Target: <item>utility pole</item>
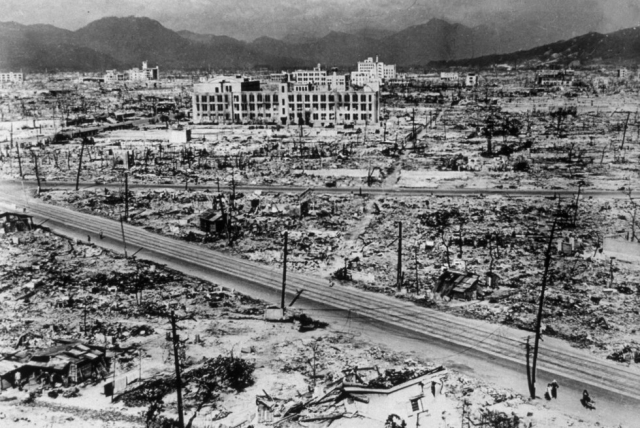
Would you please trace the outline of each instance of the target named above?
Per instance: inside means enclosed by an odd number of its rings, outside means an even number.
[[[420,287],[419,281],[418,264],[418,248],[416,245],[415,250],[415,271],[416,289],[416,293],[419,293]]]
[[[625,122],[624,128],[622,141],[621,143],[620,150],[623,150],[625,142],[628,124],[631,112],[627,112],[627,116]]]
[[[283,266],[283,272],[282,287],[281,304],[281,308],[284,316],[285,304],[286,280],[287,266],[288,244],[288,233],[286,230],[284,233],[284,243]]]
[[[84,139],[83,137],[81,144],[81,149],[80,153],[78,169],[76,181],[76,191],[80,190],[79,189],[79,182],[82,165],[82,161],[85,143]]]
[[[402,286],[402,275],[403,277],[402,270],[402,222],[398,222],[399,232],[398,244],[397,265],[397,287],[399,291]]]
[[[38,194],[40,194],[41,190],[41,185],[39,173],[38,164],[38,157],[32,152],[34,160],[35,169],[37,181],[38,189]]]
[[[124,195],[125,215],[125,221],[128,221],[129,217],[129,206],[128,199],[129,195],[128,186],[128,173],[124,172],[125,191]]]
[[[179,428],[184,428],[184,417],[183,413],[182,392],[182,385],[180,373],[179,352],[179,339],[176,332],[177,328],[176,327],[175,313],[173,310],[171,314],[172,338],[174,354],[174,361],[176,378],[177,400],[179,423]]]
[[[20,178],[24,177],[23,176],[23,173],[21,161],[20,148],[20,143],[18,142],[16,142],[17,155],[18,159],[19,169]]]
[[[128,258],[127,251],[126,242],[125,238],[124,225],[123,226],[124,221],[122,215],[120,215],[120,220],[122,237],[124,248],[125,259]]]
[[[546,289],[551,259],[551,252],[557,221],[557,217],[553,223],[545,256],[544,268],[545,267],[542,281],[542,285],[535,330],[535,337],[532,364],[532,369],[529,376],[530,380],[529,388],[532,399],[535,399],[535,390],[536,376],[537,362],[541,332],[542,316]]]

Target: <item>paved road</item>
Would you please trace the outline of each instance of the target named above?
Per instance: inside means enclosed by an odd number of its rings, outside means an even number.
[[[474,188],[456,189],[404,188],[388,187],[384,188],[378,187],[316,187],[314,191],[325,194],[346,194],[357,193],[394,196],[428,196],[432,195],[451,196],[486,195],[500,195],[512,197],[521,196],[529,197],[534,196],[552,197],[556,195],[563,197],[575,196],[578,190],[517,189]],[[304,192],[308,187],[271,185],[237,185],[236,191],[291,192]],[[625,199],[629,197],[621,191],[593,190],[582,189],[581,194],[585,197],[614,198]],[[143,184],[129,183],[129,189],[184,189],[186,184]],[[97,188],[122,189],[124,183],[109,183],[105,184],[87,183],[80,183],[80,189]],[[75,182],[50,181],[41,183],[43,188],[75,188]],[[217,190],[217,185],[214,181],[206,185],[197,185],[189,184],[188,188],[194,190]],[[34,181],[24,181],[25,186],[33,187],[38,184]],[[0,182],[0,188],[3,184],[19,185],[19,181]],[[231,190],[231,186],[221,185],[220,190]],[[633,192],[631,197],[640,198],[640,192]]]
[[[305,299],[348,313],[350,318],[364,320],[377,326],[420,335],[435,343],[443,344],[459,351],[492,359],[497,365],[522,367],[524,358],[524,341],[529,332],[458,317],[422,307],[387,296],[340,286],[329,287],[328,280],[307,275],[289,273],[287,301],[291,300],[295,292],[302,289]],[[130,225],[124,225],[129,254],[141,247],[148,256],[153,254],[178,261],[181,265],[212,272],[228,278],[246,283],[276,296],[281,287],[281,272],[279,267],[266,266],[210,250],[202,246],[158,235]],[[626,402],[632,401],[640,406],[640,370],[595,357],[587,352],[571,348],[565,342],[545,337],[539,359],[539,376],[555,377],[573,385],[581,385],[590,390],[603,391]],[[49,225],[59,225],[95,236],[101,229],[107,239],[117,243],[121,238],[121,225],[117,222],[29,199],[25,210],[39,219],[47,219]],[[8,191],[0,194],[0,201],[25,206],[24,195]]]

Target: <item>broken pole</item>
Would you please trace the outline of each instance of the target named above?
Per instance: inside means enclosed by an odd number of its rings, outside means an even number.
[[[283,266],[283,272],[282,287],[281,304],[281,308],[284,316],[285,304],[286,281],[287,264],[288,242],[288,233],[286,230],[284,233],[284,243]]]
[[[399,226],[398,233],[399,233],[398,238],[398,243],[397,264],[397,287],[399,291],[402,286],[402,222],[398,222],[398,228]]]
[[[184,419],[182,397],[182,386],[180,373],[179,352],[179,341],[176,331],[176,326],[175,313],[173,310],[171,314],[172,338],[174,354],[174,360],[176,379],[177,400],[179,423],[179,428],[184,428]]]
[[[542,282],[542,286],[536,322],[535,331],[534,351],[532,360],[531,381],[530,390],[532,399],[535,399],[535,388],[536,376],[537,362],[541,332],[542,318],[545,294],[547,283],[551,259],[551,250],[557,222],[557,217],[553,223],[545,256],[544,268],[545,266]]]
[[[81,149],[79,158],[79,162],[77,175],[76,182],[76,189],[74,190],[78,191],[79,189],[79,182],[82,165],[82,161],[84,150],[84,138],[81,143]]]

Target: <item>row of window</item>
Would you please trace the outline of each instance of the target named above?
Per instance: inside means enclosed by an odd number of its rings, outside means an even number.
[[[272,99],[274,103],[277,103],[279,98],[277,94],[263,94],[259,93],[257,94],[248,94],[250,95],[242,94],[241,96],[237,95],[234,95],[234,101],[239,102],[241,99],[243,103],[250,102],[271,102]],[[228,101],[228,95],[196,95],[196,102],[219,102]]]
[[[254,104],[234,104],[233,106],[234,110],[239,111],[275,110],[277,110],[278,106],[277,104],[265,104],[258,106]],[[302,111],[303,109],[310,110],[333,110],[335,105],[329,104],[301,104],[294,103],[289,107],[293,110]],[[197,103],[196,106],[197,110],[202,111],[224,111],[230,109],[230,105],[226,103],[211,104],[203,103]],[[363,104],[346,104],[338,108],[348,111],[352,110],[373,111],[373,105],[371,104],[361,103]]]
[[[319,95],[316,94],[312,95],[306,94],[304,95],[300,94],[295,95],[289,95],[288,98],[289,102],[295,102],[293,101],[302,102],[304,97],[305,102],[313,101],[315,102],[319,101],[323,102],[327,100],[327,95],[323,94]],[[347,94],[343,95],[339,94],[337,96],[338,102],[358,102],[359,99],[362,102],[372,102],[372,95],[360,94],[361,95],[355,94]],[[334,102],[334,95],[329,93],[328,98],[328,102]]]
[[[353,114],[347,113],[343,115],[339,115],[340,119],[343,119],[347,121],[372,120],[374,116],[365,113],[359,114]],[[240,114],[238,113],[234,114],[235,119],[245,118],[243,119],[267,118],[271,118],[272,114],[268,112],[266,113],[244,113]],[[336,121],[336,115],[333,113],[312,113],[311,118],[315,121],[320,120],[325,121],[327,120],[332,121]],[[214,117],[223,117],[228,120],[231,118],[231,114],[227,113],[210,113],[204,114],[202,115],[209,118]],[[296,117],[293,113],[289,115],[292,121]],[[299,119],[303,117],[302,115],[298,115]],[[273,117],[277,117],[274,114]]]

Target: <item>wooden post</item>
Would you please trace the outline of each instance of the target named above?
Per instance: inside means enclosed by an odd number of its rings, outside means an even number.
[[[184,419],[182,397],[182,385],[180,372],[179,353],[179,340],[176,331],[176,326],[175,313],[173,310],[171,314],[172,338],[174,354],[174,362],[176,378],[177,401],[179,422],[179,427],[184,428]]]
[[[288,244],[288,233],[286,230],[284,233],[284,243],[283,266],[283,271],[282,288],[281,303],[281,307],[284,314],[285,304],[286,281],[287,264]]]
[[[20,148],[20,143],[18,142],[16,142],[17,155],[18,159],[19,169],[20,178],[24,177],[23,176],[23,173],[21,161]]]
[[[79,158],[79,162],[77,175],[76,182],[76,189],[74,190],[78,191],[79,189],[79,182],[82,165],[82,161],[84,150],[84,138],[81,143],[81,149]]]
[[[37,181],[38,190],[38,194],[40,194],[41,190],[41,184],[39,175],[38,162],[38,157],[32,152],[34,160],[35,169]]]
[[[125,258],[128,258],[127,251],[125,235],[124,228],[123,222],[124,223],[122,215],[120,215],[121,230],[124,249]]]
[[[124,172],[125,191],[124,195],[125,215],[124,220],[128,222],[129,216],[129,206],[128,199],[129,195],[128,186],[128,173]]]
[[[551,252],[557,221],[557,217],[554,221],[549,239],[545,257],[545,262],[544,264],[545,268],[542,281],[542,286],[536,322],[535,332],[534,351],[532,361],[531,381],[530,390],[532,399],[535,399],[535,390],[536,376],[537,362],[541,332],[542,316],[546,289],[551,259]]]
[[[397,263],[397,287],[399,291],[402,286],[402,222],[398,222],[399,232],[398,242]]]

